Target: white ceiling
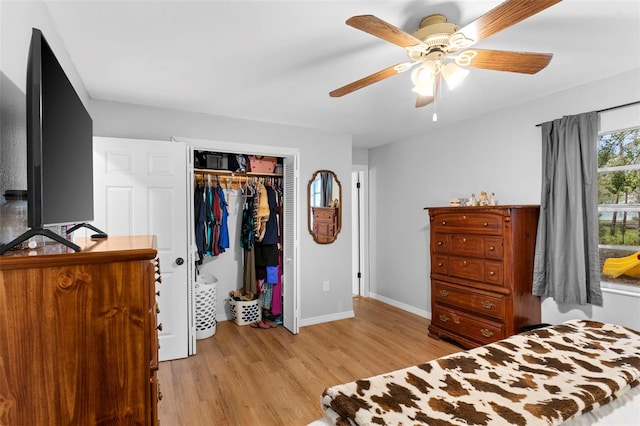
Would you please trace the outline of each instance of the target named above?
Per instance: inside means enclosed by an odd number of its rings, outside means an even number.
[[[494,7],[502,1],[457,0],[389,1],[335,1],[331,0],[257,1],[143,1],[47,1],[48,6],[58,31],[91,97],[101,99],[314,128],[354,135],[354,147],[372,147],[535,98],[640,67],[640,0],[566,0],[475,45],[479,48],[554,53],[551,64],[535,76],[473,69],[464,84],[454,91],[445,90],[437,101],[438,123],[431,122],[432,106],[416,109],[409,73],[400,74],[337,99],[329,97],[329,91],[407,59],[404,49],[346,25],[344,21],[352,15],[372,14],[406,31],[414,32],[423,16],[440,12],[462,27]]]

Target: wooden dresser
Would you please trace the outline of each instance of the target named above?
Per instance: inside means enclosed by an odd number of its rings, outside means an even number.
[[[312,207],[313,221],[313,229],[317,243],[326,243],[334,241],[338,227],[338,212],[336,207]]]
[[[158,425],[157,402],[159,393],[157,384],[158,346],[156,323],[155,281],[159,279],[159,266],[156,260],[156,240],[154,236],[135,236],[80,242],[83,251],[75,253],[58,244],[44,247],[31,253],[9,253],[0,259],[0,425]]]
[[[427,208],[430,218],[431,283],[431,299],[432,319],[429,328],[429,336],[437,338],[444,337],[449,338],[466,348],[476,347],[519,333],[522,326],[540,323],[540,298],[532,295],[533,265],[535,244],[539,210],[539,206],[492,206],[488,207],[447,207]]]

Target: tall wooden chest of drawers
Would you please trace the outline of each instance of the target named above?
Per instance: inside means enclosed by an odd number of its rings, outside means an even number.
[[[466,348],[477,347],[518,333],[523,326],[540,323],[540,298],[532,295],[533,265],[539,206],[507,206],[473,207],[447,207],[427,208],[430,218],[431,296],[432,319],[429,328],[429,336],[437,338],[446,337]]]
[[[334,241],[338,227],[338,212],[336,207],[312,207],[313,223],[313,232],[318,243],[328,243]]]
[[[78,242],[83,251],[73,253],[59,243],[39,248],[30,253],[10,252],[0,258],[0,425],[137,425],[154,426],[158,424],[158,346],[156,324],[155,282],[160,279],[155,236],[128,236]]]

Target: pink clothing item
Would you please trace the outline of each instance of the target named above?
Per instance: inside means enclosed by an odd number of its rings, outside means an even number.
[[[273,284],[271,311],[273,315],[280,315],[282,312],[282,252],[280,252],[279,257],[278,269],[277,284]]]

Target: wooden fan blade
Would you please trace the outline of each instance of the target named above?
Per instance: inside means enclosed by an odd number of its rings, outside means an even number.
[[[560,2],[562,0],[507,0],[469,24],[461,28],[457,33],[462,33],[468,39],[476,43],[523,20],[532,16]]]
[[[430,104],[434,101],[435,97],[433,96],[423,96],[418,94],[417,98],[416,99],[416,103],[415,107],[418,108],[423,107]]]
[[[346,24],[375,36],[381,39],[392,43],[404,48],[417,45],[422,43],[421,40],[382,20],[373,15],[360,15],[358,16],[353,16],[346,21]]]
[[[416,103],[415,107],[418,108],[426,106],[434,102],[436,96],[438,92],[440,83],[440,74],[437,74],[436,77],[434,91],[434,95],[432,96],[428,96],[418,95],[416,99]]]
[[[550,62],[552,58],[553,54],[541,53],[519,52],[476,49],[470,49],[477,53],[468,66],[474,68],[499,71],[504,71],[529,74],[534,74],[545,68]]]
[[[329,93],[331,97],[340,97],[362,88],[395,75],[407,69],[406,67],[406,63],[399,63],[358,80],[334,90]]]

